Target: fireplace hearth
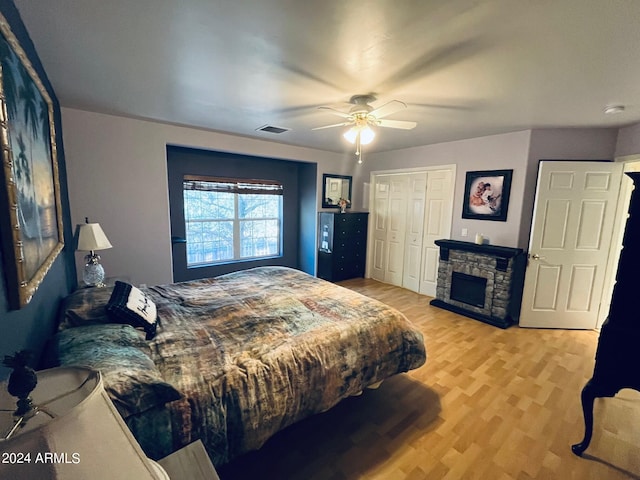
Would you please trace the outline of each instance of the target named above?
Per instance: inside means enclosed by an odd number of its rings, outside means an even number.
[[[440,255],[436,296],[430,303],[435,306],[449,310],[505,329],[517,323],[519,318],[526,261],[525,252],[521,249],[507,247],[478,244],[453,240],[438,240],[434,243],[440,247]]]

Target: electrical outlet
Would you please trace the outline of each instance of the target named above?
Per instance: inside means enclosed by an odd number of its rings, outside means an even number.
[[[466,228],[462,228],[461,232],[461,236],[463,237],[467,237],[468,235],[468,229]]]

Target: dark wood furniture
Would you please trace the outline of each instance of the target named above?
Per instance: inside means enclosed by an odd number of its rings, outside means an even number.
[[[638,321],[638,296],[637,277],[640,266],[640,181],[640,173],[626,173],[632,178],[635,188],[632,194],[623,242],[609,314],[601,330],[596,355],[593,375],[582,391],[581,396],[585,425],[585,435],[581,442],[572,446],[572,452],[579,456],[588,448],[592,437],[594,401],[596,397],[614,397],[622,388],[629,388],[640,391],[640,371],[637,367],[640,356],[638,349],[640,342],[640,321]]]
[[[368,213],[364,212],[345,213],[319,212],[318,268],[317,277],[333,282],[358,277],[364,277],[366,260],[366,252],[368,217]]]

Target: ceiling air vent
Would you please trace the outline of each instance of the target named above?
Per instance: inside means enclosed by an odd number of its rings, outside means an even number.
[[[257,131],[262,131],[275,134],[280,134],[290,130],[290,129],[286,128],[269,125],[265,125],[263,126],[258,128]]]

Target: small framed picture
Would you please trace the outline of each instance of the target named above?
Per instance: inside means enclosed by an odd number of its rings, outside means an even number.
[[[493,170],[491,171],[472,171],[466,173],[465,190],[463,205],[462,218],[499,221],[506,221],[513,170]]]

